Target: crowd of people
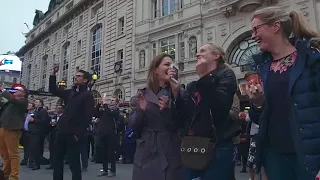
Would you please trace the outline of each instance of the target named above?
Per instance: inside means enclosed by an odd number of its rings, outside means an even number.
[[[255,174],[265,170],[261,178],[271,180],[309,180],[320,179],[320,66],[319,34],[311,28],[304,16],[296,11],[286,12],[278,7],[269,7],[254,11],[252,18],[252,39],[256,41],[262,52],[253,56],[254,62],[252,72],[246,76],[247,83],[242,90],[251,102],[245,109],[240,106],[239,99],[236,94],[238,83],[234,72],[226,63],[225,50],[212,43],[201,45],[196,55],[196,71],[200,79],[190,83],[183,89],[179,83],[176,69],[172,67],[174,60],[170,55],[162,54],[154,57],[149,66],[146,88],[138,90],[131,103],[132,107],[130,114],[121,115],[116,97],[112,96],[107,103],[103,97],[98,105],[94,104],[93,96],[87,86],[91,79],[88,72],[79,70],[74,77],[74,85],[72,89],[61,89],[56,86],[56,74],[60,68],[53,68],[49,81],[49,89],[52,94],[63,99],[64,104],[57,104],[54,117],[49,115],[40,99],[28,104],[26,88],[18,88],[13,96],[1,88],[1,96],[8,100],[2,108],[0,120],[0,154],[3,160],[3,169],[5,180],[19,180],[19,141],[21,134],[25,148],[24,158],[21,163],[35,170],[40,168],[43,151],[43,144],[46,134],[50,133],[50,166],[53,170],[53,180],[62,180],[65,160],[69,163],[73,180],[82,180],[81,173],[87,170],[90,144],[96,144],[93,153],[95,161],[102,160],[102,170],[100,176],[112,177],[116,175],[116,162],[119,158],[121,133],[126,141],[122,144],[129,153],[122,152],[124,161],[133,162],[132,180],[235,180],[234,169],[240,160],[243,166],[241,173],[246,172],[248,165],[251,180],[255,180]],[[107,167],[110,162],[111,168]]]

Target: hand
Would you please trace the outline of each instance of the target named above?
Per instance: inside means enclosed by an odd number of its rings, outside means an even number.
[[[54,66],[51,72],[51,75],[55,75],[59,70],[59,66],[57,65],[55,65],[55,68]]]
[[[171,89],[173,94],[175,98],[178,96],[180,89],[180,84],[178,83],[173,82],[171,79],[171,78],[176,76],[178,72],[172,68],[171,67],[168,71],[168,75],[170,79],[169,80]]]
[[[208,64],[207,60],[202,57],[203,56],[199,56],[197,57],[196,70],[197,74],[201,77],[200,78],[206,75],[207,74],[207,70]]]
[[[239,119],[241,120],[245,120],[245,119],[247,115],[245,112],[240,112],[239,115]]]
[[[30,122],[33,122],[34,120],[35,119],[31,117],[27,120]]]
[[[159,98],[159,103],[160,109],[161,111],[166,108],[168,107],[169,100],[168,96],[162,96],[160,97]]]
[[[56,122],[54,122],[50,121],[50,125],[53,126],[57,125],[56,124]]]
[[[145,111],[147,107],[147,102],[141,92],[139,92],[136,97],[136,102],[137,106],[140,110]]]
[[[264,92],[263,88],[261,84],[256,84],[248,83],[246,86],[245,90],[247,95],[248,95],[251,102],[256,106],[262,106],[264,103]]]

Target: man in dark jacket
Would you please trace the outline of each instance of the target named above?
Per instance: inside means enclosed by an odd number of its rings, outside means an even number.
[[[120,125],[120,123],[119,119],[120,113],[119,109],[117,105],[118,101],[116,97],[111,97],[109,105],[102,103],[100,107],[98,105],[98,112],[96,117],[99,118],[99,130],[98,134],[101,148],[103,149],[101,153],[102,153],[103,161],[102,159],[103,165],[103,172],[98,176],[115,176],[116,170],[116,156],[115,152],[120,140],[117,137],[118,132],[117,132]],[[109,161],[111,164],[111,169],[109,175],[108,172],[108,165]]]
[[[31,158],[34,162],[33,167],[32,165],[32,170],[36,170],[40,169],[41,160],[42,154],[43,149],[42,144],[45,139],[46,134],[49,126],[49,123],[50,119],[47,112],[43,107],[43,101],[39,99],[36,99],[34,103],[36,108],[33,115],[31,113],[31,117],[29,119],[30,141],[30,148]]]
[[[4,179],[6,179],[17,180],[19,179],[19,166],[20,168],[19,151],[18,147],[19,145],[19,140],[21,136],[24,126],[25,114],[27,107],[28,103],[27,96],[27,90],[22,87],[17,88],[14,97],[8,92],[3,89],[1,84],[0,89],[0,98],[5,98],[8,102],[7,106],[3,110],[0,119],[0,154],[3,160]]]
[[[81,180],[82,178],[81,174],[80,155],[80,145],[79,139],[83,137],[90,122],[93,115],[94,109],[94,99],[92,93],[88,89],[88,84],[91,78],[89,73],[80,69],[76,74],[74,78],[74,85],[72,89],[65,90],[57,88],[56,83],[56,74],[59,68],[55,67],[52,71],[49,81],[49,88],[50,92],[54,95],[59,97],[63,99],[66,105],[64,112],[57,125],[58,126],[58,130],[55,143],[56,151],[56,156],[54,164],[53,180],[63,180],[63,168],[65,153],[67,153],[68,161],[72,174],[72,180]]]

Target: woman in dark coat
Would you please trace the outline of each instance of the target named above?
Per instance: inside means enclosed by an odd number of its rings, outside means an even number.
[[[151,63],[148,75],[147,88],[141,90],[138,94],[136,98],[137,109],[134,114],[130,117],[130,122],[131,126],[139,135],[139,139],[137,140],[136,151],[134,158],[133,176],[132,180],[182,180],[183,178],[181,169],[180,150],[180,141],[177,134],[178,125],[177,120],[179,119],[176,115],[175,109],[173,105],[173,95],[171,90],[179,88],[178,85],[171,82],[169,73],[173,71],[170,67],[173,59],[168,55],[160,55],[155,57]]]

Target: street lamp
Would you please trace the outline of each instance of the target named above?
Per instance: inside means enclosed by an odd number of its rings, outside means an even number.
[[[93,73],[92,74],[92,79],[90,83],[88,85],[91,92],[93,86],[97,80],[98,78],[99,80],[99,77],[97,73],[94,69],[92,69]]]
[[[65,88],[66,86],[66,81],[62,81],[64,80],[58,82],[58,87],[61,88]]]

